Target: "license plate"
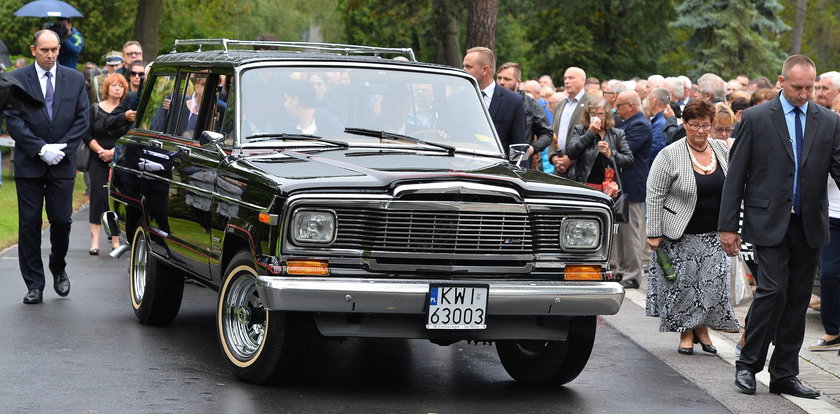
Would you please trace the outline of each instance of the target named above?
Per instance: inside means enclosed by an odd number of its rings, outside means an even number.
[[[487,287],[463,286],[430,286],[429,297],[429,306],[426,329],[486,329]]]

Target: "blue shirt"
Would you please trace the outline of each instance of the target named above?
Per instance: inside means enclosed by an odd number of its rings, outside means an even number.
[[[783,94],[781,92],[779,95],[781,105],[785,116],[785,120],[789,136],[793,151],[795,163],[794,182],[794,188],[793,193],[796,194],[798,189],[798,177],[800,162],[797,153],[795,126],[795,114],[792,110],[796,107],[786,100]],[[806,100],[806,103],[799,107],[802,112],[801,123],[803,138],[806,125],[808,103]]]

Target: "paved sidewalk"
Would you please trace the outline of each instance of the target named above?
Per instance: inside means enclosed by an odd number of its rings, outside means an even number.
[[[809,309],[806,316],[806,327],[805,338],[800,355],[800,379],[805,383],[821,391],[822,395],[818,400],[811,400],[785,396],[805,412],[812,413],[840,413],[840,357],[837,350],[823,351],[809,351],[804,348],[824,334],[820,318],[819,312]],[[732,390],[720,400],[725,404],[724,400],[733,394],[758,401],[767,396],[766,388],[769,384],[769,376],[766,369],[757,375],[757,380],[765,385],[755,397],[734,392],[734,364],[737,359],[735,347],[742,333],[730,333],[719,331],[709,331],[714,343],[718,350],[718,357],[732,366],[728,374],[727,386]],[[645,294],[646,283],[643,283],[641,289],[628,289],[620,314],[632,313],[651,320],[657,319],[644,316]],[[734,307],[742,326],[749,307],[749,302]],[[654,327],[652,332],[644,332],[648,335],[660,334]],[[605,321],[611,324],[614,317],[604,317]],[[641,313],[636,309],[628,309],[628,307],[641,307]],[[676,354],[677,341],[672,345]],[[675,341],[679,340],[676,334],[672,334]],[[768,357],[772,355],[772,346]],[[741,410],[730,407],[734,411]]]

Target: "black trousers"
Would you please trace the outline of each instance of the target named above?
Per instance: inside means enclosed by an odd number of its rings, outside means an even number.
[[[746,341],[736,365],[737,369],[747,369],[755,373],[762,371],[767,357],[769,342],[774,339],[775,348],[768,367],[772,382],[784,381],[799,374],[798,354],[804,339],[805,318],[819,258],[819,249],[811,248],[805,239],[800,215],[792,215],[784,240],[778,246],[754,246],[758,268],[756,280],[758,286],[749,313],[746,329]]]
[[[41,251],[42,212],[45,207],[50,227],[51,252],[49,256],[49,269],[61,272],[66,267],[65,257],[69,247],[74,180],[44,177],[32,178],[16,177],[19,223],[19,264],[22,275],[28,289],[44,289],[45,279]]]

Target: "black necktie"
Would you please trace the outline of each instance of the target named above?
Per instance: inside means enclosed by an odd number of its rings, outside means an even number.
[[[795,168],[797,180],[795,184],[794,199],[793,203],[794,207],[794,212],[797,214],[801,214],[801,200],[800,195],[801,191],[798,168],[802,164],[801,157],[804,138],[803,140],[802,122],[799,117],[804,113],[799,107],[794,107],[795,127],[796,153],[796,164]]]
[[[45,92],[45,101],[48,113],[50,120],[52,120],[53,114],[54,89],[51,80],[52,75],[51,72],[46,72],[45,77],[47,78]]]

